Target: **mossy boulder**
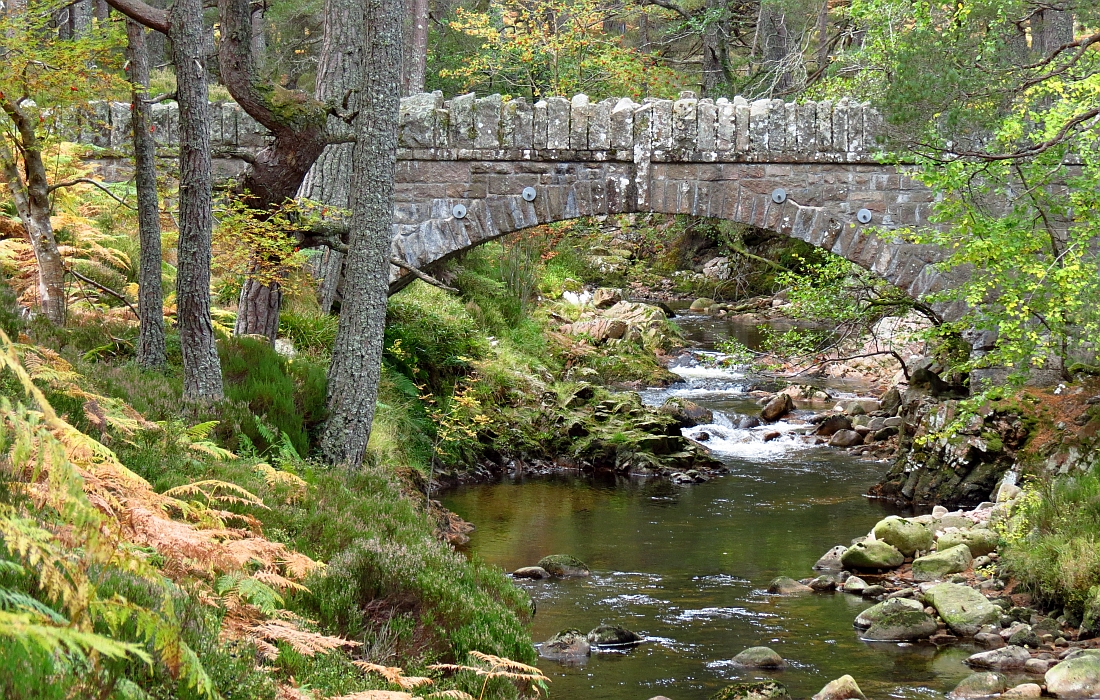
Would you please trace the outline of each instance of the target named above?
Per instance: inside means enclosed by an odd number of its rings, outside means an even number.
[[[937,551],[943,551],[961,545],[966,545],[973,557],[983,556],[997,550],[998,536],[994,531],[986,528],[974,528],[966,530],[958,530],[941,534],[936,545]]]
[[[995,696],[1005,691],[1008,685],[1007,679],[1002,674],[993,672],[983,672],[973,674],[962,680],[948,696],[953,700],[964,700],[972,698],[986,698]]]
[[[1061,662],[1046,672],[1045,679],[1048,694],[1060,698],[1093,698],[1100,697],[1100,656],[1092,654],[1081,654]]]
[[[767,647],[760,646],[746,649],[736,655],[732,660],[733,665],[741,668],[756,669],[776,669],[785,667],[785,662],[777,652]]]
[[[903,564],[905,557],[897,548],[885,542],[877,540],[860,542],[847,549],[841,559],[844,568],[873,571],[897,568]]]
[[[591,647],[584,634],[575,629],[566,629],[556,634],[550,639],[539,646],[539,655],[544,658],[565,661],[582,659],[591,654]]]
[[[837,679],[831,681],[816,694],[810,700],[867,700],[865,696],[852,676],[845,675]]]
[[[716,303],[715,300],[704,297],[694,299],[689,308],[690,311],[701,312],[705,310]]]
[[[590,575],[590,570],[586,564],[573,556],[569,555],[558,554],[546,556],[539,561],[537,565],[553,576],[564,577],[582,577]]]
[[[768,422],[774,422],[778,420],[795,409],[795,404],[789,394],[781,393],[772,398],[762,409],[760,415],[761,420]]]
[[[876,539],[887,543],[893,546],[906,556],[912,556],[918,551],[928,551],[932,549],[933,543],[932,533],[923,524],[900,518],[887,518],[876,524],[873,531]]]
[[[973,558],[968,546],[964,544],[959,545],[915,559],[912,566],[913,577],[914,581],[930,581],[942,579],[949,574],[964,572],[969,568]]]
[[[678,397],[671,397],[659,408],[659,413],[671,417],[680,428],[692,427],[703,424],[713,423],[713,412],[694,402]]]
[[[888,616],[901,611],[918,611],[923,612],[923,605],[918,601],[908,598],[893,598],[874,605],[861,612],[855,619],[854,626],[860,629],[866,629]]]
[[[910,641],[928,638],[937,631],[937,624],[934,618],[922,609],[915,609],[904,607],[897,607],[880,616],[862,635],[863,639],[874,641]]]
[[[624,647],[637,645],[645,640],[641,635],[617,625],[602,624],[596,628],[590,631],[587,636],[587,640],[591,645],[599,647]]]
[[[730,684],[711,696],[710,700],[787,700],[790,696],[785,686],[781,683],[771,680],[764,681],[744,682]]]
[[[810,587],[795,580],[789,577],[778,577],[769,584],[767,591],[770,593],[782,595],[792,595],[813,592]]]
[[[953,632],[962,636],[974,636],[984,625],[998,622],[1001,616],[1001,610],[977,591],[967,586],[953,583],[942,583],[931,587],[925,593],[925,602],[934,607],[939,615]]]

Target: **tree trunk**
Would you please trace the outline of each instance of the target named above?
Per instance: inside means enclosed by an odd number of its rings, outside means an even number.
[[[315,97],[322,102],[339,103],[341,111],[352,113],[359,109],[359,95],[362,54],[363,19],[361,5],[354,0],[326,0],[324,37],[320,59]],[[343,210],[350,207],[351,165],[353,148],[351,143],[327,145],[305,178],[298,195]],[[345,257],[342,253],[327,248],[315,267],[315,275],[319,280],[318,299],[322,312],[329,313],[336,298]]]
[[[166,364],[166,352],[163,307],[161,234],[156,176],[155,144],[151,129],[153,123],[151,106],[148,102],[149,64],[144,27],[131,20],[126,21],[132,90],[132,117],[140,251],[139,276],[139,299],[140,329],[137,357],[138,364],[147,368],[163,368]]]
[[[266,285],[248,277],[243,285],[238,304],[238,313],[234,330],[234,335],[262,335],[268,338],[269,342],[274,343],[278,331],[282,291],[278,282]]]
[[[766,1],[761,3],[758,22],[758,32],[760,45],[762,50],[763,68],[767,76],[768,94],[773,96],[788,93],[793,83],[787,60],[791,52],[790,39],[784,9],[780,6]]]
[[[702,96],[716,97],[719,86],[726,81],[725,67],[726,63],[726,33],[724,29],[725,18],[724,13],[721,21],[708,17],[708,23],[703,34],[702,81]],[[709,15],[717,8],[724,5],[720,0],[707,0],[706,5]]]
[[[251,20],[252,32],[250,48],[256,67],[262,70],[265,62],[267,48],[266,45],[265,24],[264,19],[265,3],[261,3],[251,8]]]
[[[204,62],[203,0],[177,0],[169,11],[168,18],[173,56],[177,77],[177,97],[180,115],[179,130],[180,163],[177,310],[184,366],[184,399],[208,401],[223,399],[223,384],[210,313],[210,287],[212,216],[212,185],[208,93]]]
[[[36,258],[38,270],[38,299],[40,311],[54,324],[64,325],[66,317],[66,299],[64,287],[64,264],[58,248],[50,220],[49,187],[47,173],[42,157],[42,148],[35,132],[37,120],[22,111],[21,107],[1,97],[2,107],[15,126],[16,143],[22,155],[26,180],[21,176],[15,156],[0,135],[0,165]]]
[[[1066,10],[1044,9],[1038,11],[1032,20],[1032,47],[1041,59],[1052,54],[1056,49],[1073,41],[1074,25],[1073,13]]]
[[[401,74],[401,5],[391,0],[367,0],[364,4],[363,58],[357,138],[353,154],[352,187],[352,222],[343,301],[328,383],[328,407],[330,414],[321,439],[321,450],[327,461],[354,469],[361,465],[370,436],[380,378],[389,276]]]
[[[428,22],[429,8],[428,0],[405,0],[408,14],[408,37],[407,41],[408,51],[404,59],[403,94],[407,96],[423,92],[425,84],[426,64],[427,59],[429,26]]]

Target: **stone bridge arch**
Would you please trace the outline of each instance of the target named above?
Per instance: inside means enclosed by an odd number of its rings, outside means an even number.
[[[686,93],[678,100],[647,100],[640,105],[627,98],[591,103],[587,97],[551,98],[534,104],[492,96],[478,99],[471,94],[444,101],[440,93],[426,93],[402,100],[392,255],[417,268],[428,267],[480,244],[532,226],[581,217],[642,212],[706,216],[769,229],[831,251],[875,273],[916,298],[945,288],[951,282],[935,266],[944,256],[937,247],[904,242],[888,233],[892,228],[928,226],[934,195],[899,166],[880,164],[873,151],[881,120],[869,105],[846,101],[795,104],[774,100],[699,100]],[[415,277],[395,265],[391,269],[391,291],[399,290]],[[526,187],[535,190],[532,202],[521,196]],[[870,212],[870,222],[857,220],[859,210]],[[456,204],[465,209],[464,217],[456,216]]]

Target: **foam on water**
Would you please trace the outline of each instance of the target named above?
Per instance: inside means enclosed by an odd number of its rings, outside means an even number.
[[[739,429],[732,427],[728,418],[719,412],[715,412],[715,418],[722,417],[724,425],[717,422],[683,429],[682,434],[686,437],[696,440],[718,455],[735,457],[752,461],[760,461],[772,459],[790,453],[813,448],[812,441],[804,439],[804,430],[806,426],[782,422],[765,425],[750,429]],[[764,442],[764,436],[771,432],[780,432],[780,437]],[[699,440],[704,433],[709,436],[707,440]]]

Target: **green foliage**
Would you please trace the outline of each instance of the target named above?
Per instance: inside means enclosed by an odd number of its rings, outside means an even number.
[[[436,391],[440,390],[457,375],[463,374],[469,370],[471,360],[482,356],[488,348],[473,319],[459,300],[435,287],[417,282],[390,299],[385,334],[386,360],[417,383],[424,383]]]
[[[294,309],[287,309],[280,312],[279,335],[290,339],[297,352],[313,358],[324,359],[330,356],[335,340],[338,322],[338,316]]]

